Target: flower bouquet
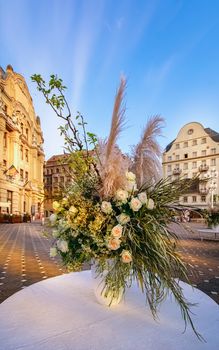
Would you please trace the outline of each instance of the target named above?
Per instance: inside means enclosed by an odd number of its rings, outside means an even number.
[[[93,134],[86,131],[86,124],[82,115],[78,114],[74,120],[71,116],[71,112],[64,95],[65,88],[62,83],[56,76],[52,76],[48,87],[40,75],[35,75],[31,78],[37,83],[39,89],[58,116],[66,122],[60,129],[65,138],[65,145],[68,156],[68,161],[73,181],[71,185],[64,189],[60,196],[53,204],[55,212],[50,218],[55,240],[51,255],[60,254],[64,263],[69,270],[76,271],[80,270],[85,262],[95,261],[96,271],[104,280],[103,295],[117,298],[122,289],[123,294],[135,279],[144,294],[154,317],[156,317],[158,306],[171,291],[180,307],[185,324],[189,322],[197,336],[201,337],[195,329],[190,314],[190,305],[184,298],[182,289],[179,284],[179,279],[187,280],[186,268],[177,251],[177,238],[171,231],[168,226],[176,214],[177,208],[175,204],[186,186],[184,180],[178,180],[171,183],[167,180],[161,179],[161,172],[160,159],[161,151],[155,137],[160,135],[163,119],[158,116],[149,119],[142,135],[140,142],[133,148],[131,156],[124,155],[117,145],[118,137],[124,126],[124,115],[125,111],[123,100],[126,82],[122,79],[115,98],[110,134],[106,140],[100,140]],[[55,89],[59,94],[54,94]]]

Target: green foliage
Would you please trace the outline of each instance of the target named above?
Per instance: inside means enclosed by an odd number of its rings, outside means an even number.
[[[207,221],[208,227],[213,228],[218,225],[219,225],[219,212],[218,208],[215,208],[215,210],[211,210],[208,214],[207,217]]]
[[[54,245],[56,250],[69,270],[78,271],[85,262],[89,263],[93,259],[98,262],[97,273],[102,274],[107,269],[105,280],[106,293],[116,297],[136,280],[145,295],[153,316],[156,317],[159,304],[164,300],[168,293],[172,293],[180,307],[185,324],[189,323],[200,340],[200,335],[195,329],[190,314],[190,305],[185,299],[179,283],[180,278],[188,281],[186,268],[177,251],[177,238],[169,229],[169,224],[179,208],[178,199],[192,183],[192,181],[177,180],[171,183],[167,180],[161,180],[157,183],[152,185],[144,185],[137,190],[136,174],[129,172],[123,157],[115,144],[119,133],[122,127],[124,111],[120,109],[125,83],[122,82],[115,101],[111,131],[106,148],[102,147],[102,160],[107,152],[108,157],[103,169],[98,153],[101,148],[96,135],[86,130],[87,123],[79,112],[73,120],[64,92],[66,88],[57,76],[51,75],[48,85],[40,75],[34,74],[32,79],[58,117],[66,122],[59,129],[65,140],[65,147],[69,154],[68,163],[74,181],[72,185],[63,189],[62,197],[58,201],[53,203],[55,213],[50,220],[55,230],[53,234],[55,238]],[[111,186],[112,191],[104,198],[103,184],[105,180],[105,187]],[[92,152],[88,146],[94,147]],[[146,179],[147,183],[151,183],[150,179]]]

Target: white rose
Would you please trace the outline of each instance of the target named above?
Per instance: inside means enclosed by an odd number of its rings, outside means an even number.
[[[112,211],[112,206],[110,202],[104,201],[103,201],[101,205],[101,209],[103,213],[104,212],[106,214],[110,214]]]
[[[121,254],[121,256],[122,262],[126,263],[130,263],[132,260],[132,256],[130,252],[126,250],[123,250]]]
[[[153,209],[155,205],[153,199],[150,198],[148,201],[147,206],[148,209]]]
[[[111,250],[117,250],[120,246],[121,241],[119,239],[115,238],[110,238],[108,242],[107,247]]]
[[[146,192],[142,192],[138,194],[138,197],[142,204],[148,203],[147,202],[147,196]]]
[[[124,213],[122,213],[118,216],[117,217],[117,221],[122,225],[123,225],[127,224],[130,220],[130,216]]]
[[[55,214],[51,214],[49,218],[49,219],[52,225],[53,224],[55,223],[57,219],[57,215]]]
[[[138,211],[142,206],[142,204],[140,200],[136,197],[135,197],[133,198],[132,199],[130,203],[129,202],[130,208],[134,211]]]
[[[135,182],[136,180],[136,175],[134,173],[130,172],[127,171],[126,174],[126,179],[131,182]]]
[[[128,181],[125,187],[127,188],[125,189],[129,192],[132,192],[137,190],[137,184],[135,182],[129,181]]]
[[[57,246],[60,251],[64,253],[68,252],[69,248],[68,247],[68,242],[64,240],[61,240],[61,239],[57,241]]]
[[[59,235],[59,231],[57,230],[53,230],[52,232],[52,236],[55,238],[57,238]]]
[[[123,203],[126,203],[128,198],[128,192],[124,190],[120,189],[118,191],[117,189],[115,196],[116,200],[117,200]]]
[[[56,201],[54,201],[53,204],[53,209],[56,211],[60,209],[60,203]]]
[[[62,202],[64,205],[68,203],[68,200],[65,196],[62,200]]]
[[[69,209],[69,212],[74,215],[77,214],[78,210],[75,206],[72,205]]]
[[[57,249],[55,247],[51,247],[53,248],[50,248],[50,257],[55,257],[57,254]]]
[[[113,237],[118,239],[119,238],[122,236],[123,227],[119,224],[115,226],[114,226],[111,232],[111,233]]]

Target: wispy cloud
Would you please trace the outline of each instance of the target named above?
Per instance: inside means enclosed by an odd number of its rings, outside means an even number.
[[[167,78],[173,67],[175,63],[176,59],[176,55],[172,54],[174,55],[169,56],[166,60],[161,63],[160,65],[154,66],[148,69],[145,75],[145,80],[146,84],[151,85],[154,87],[157,87],[159,90]]]
[[[104,7],[102,1],[98,1],[98,5],[97,3],[95,12],[93,7],[92,2],[86,2],[85,0],[82,12],[82,17],[80,20],[79,26],[77,28],[77,36],[74,42],[73,59],[73,104],[75,109],[79,108],[83,88],[87,77],[89,65],[91,58],[95,51],[95,46],[98,36],[100,32],[102,21],[102,16]]]
[[[107,44],[104,56],[104,60],[99,72],[99,80],[102,80],[115,62],[117,63],[130,57],[133,53],[136,47],[149,26],[150,25],[157,7],[157,1],[153,1],[146,4],[144,2],[144,8],[141,12],[141,7],[137,6],[133,6],[133,3],[129,1],[123,1],[125,2],[120,2],[120,6],[116,8],[115,16],[116,20],[113,18],[110,23],[106,21],[105,25],[110,35]],[[124,67],[120,67],[120,70],[125,68]]]

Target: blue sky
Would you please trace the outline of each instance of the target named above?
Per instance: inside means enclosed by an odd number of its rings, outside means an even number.
[[[4,68],[9,64],[25,77],[34,101],[35,111],[40,116],[45,139],[46,159],[53,154],[62,153],[62,140],[57,129],[59,122],[44,102],[30,79],[31,74],[39,73],[46,77],[56,72],[63,80],[68,89],[67,96],[73,111],[80,110],[89,124],[89,130],[103,137],[107,136],[109,129],[114,97],[121,73],[128,78],[126,97],[126,106],[127,128],[121,136],[119,143],[124,152],[129,151],[129,146],[138,142],[143,127],[148,117],[155,114],[163,115],[166,124],[160,142],[163,147],[175,138],[180,128],[187,122],[195,121],[219,131],[218,119],[219,111],[219,1],[211,0],[90,0],[0,0],[0,65]]]

